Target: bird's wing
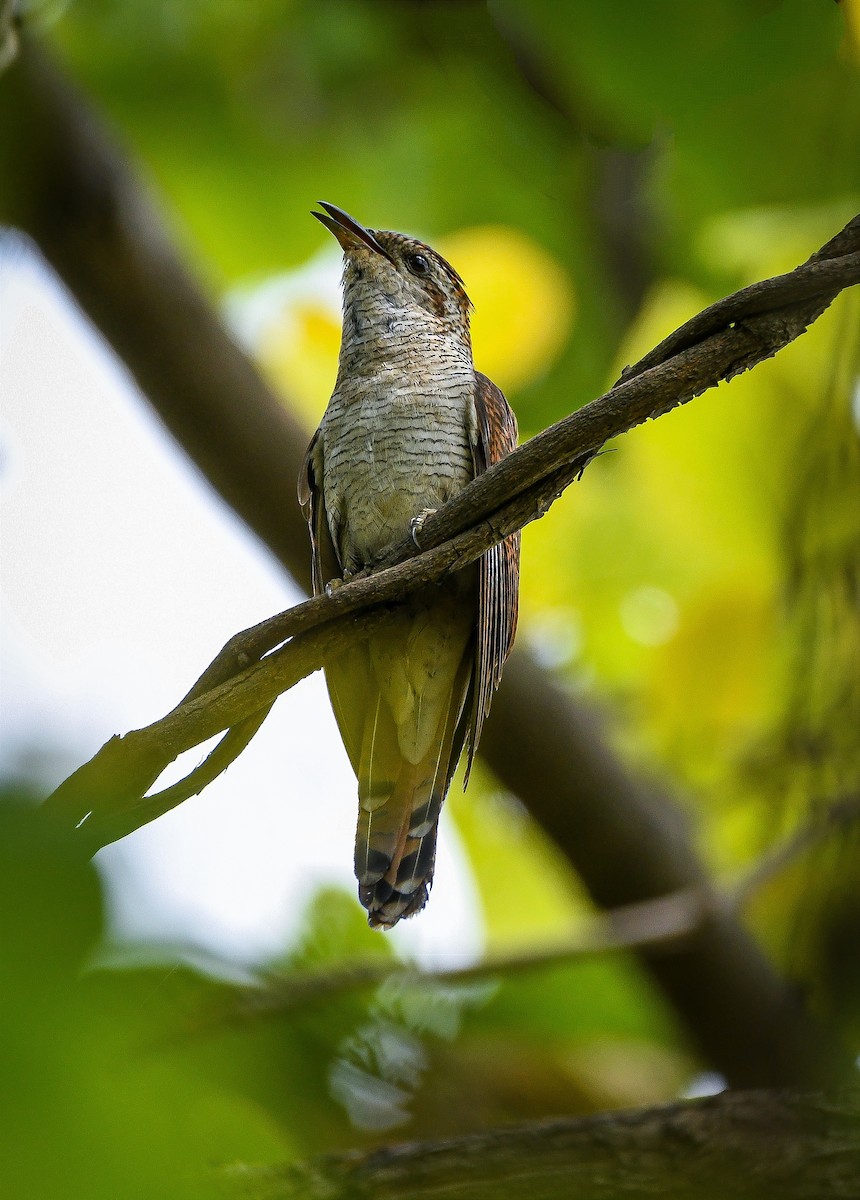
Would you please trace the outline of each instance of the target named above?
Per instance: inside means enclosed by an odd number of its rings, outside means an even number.
[[[467,781],[493,695],[501,679],[503,667],[512,647],[516,630],[518,609],[520,534],[516,532],[494,547],[481,558],[479,568],[479,597],[475,664],[472,687],[472,702],[469,727],[469,754],[466,775]],[[518,434],[516,418],[503,393],[488,377],[476,371],[474,393],[477,422],[477,440],[474,450],[476,476],[501,460],[516,447]]]
[[[312,552],[312,585],[315,596],[322,593],[327,582],[342,576],[342,568],[331,535],[321,486],[322,474],[322,456],[323,448],[319,429],[310,442],[301,467],[297,489],[299,503],[309,527]]]
[[[303,462],[298,481],[298,499],[309,528],[312,552],[312,580],[314,595],[320,595],[331,580],[342,578],[343,570],[331,533],[322,489],[323,461],[323,442],[318,429],[311,441]],[[334,686],[331,665],[326,673],[330,696],[346,750],[355,771],[359,774],[367,703],[366,699],[370,683],[368,654],[365,643],[347,649],[342,657],[343,669],[337,672],[338,686]]]

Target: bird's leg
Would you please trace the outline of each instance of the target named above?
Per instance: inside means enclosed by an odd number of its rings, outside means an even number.
[[[425,508],[410,520],[410,530],[412,539],[417,549],[422,550],[419,540],[419,535],[427,519],[435,514],[438,510],[434,508]]]

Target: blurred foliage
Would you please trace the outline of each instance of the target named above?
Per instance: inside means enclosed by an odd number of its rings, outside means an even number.
[[[375,226],[416,231],[449,254],[474,295],[476,363],[507,387],[526,436],[588,401],[669,330],[722,293],[799,263],[855,213],[860,192],[860,4],[855,0],[577,1],[257,0],[80,0],[67,6],[29,5],[48,23],[55,48],[139,163],[184,248],[270,376],[313,425],[332,388],[338,343],[337,254],[307,210],[322,195]],[[95,876],[21,806],[2,811],[4,1087],[12,1101],[0,1132],[17,1150],[9,1195],[195,1196],[199,1172],[235,1157],[264,1161],[384,1140],[482,1128],[486,1123],[674,1096],[694,1068],[678,1032],[632,961],[618,956],[468,988],[355,987],[272,1018],[195,1027],[201,1012],[233,1003],[235,990],[182,966],[79,975],[101,931]],[[801,339],[771,362],[620,440],[524,539],[522,636],[571,689],[588,692],[615,714],[618,741],[634,767],[666,776],[696,814],[703,852],[719,872],[734,872],[824,803],[860,792],[860,636],[857,297],[846,295]],[[759,929],[818,1005],[860,1047],[860,846],[847,836],[770,881],[751,912]],[[489,947],[500,951],[563,935],[589,908],[569,868],[515,803],[478,772],[469,797],[452,801],[483,905]],[[303,940],[277,969],[290,974],[392,953],[344,896],[323,892],[309,911]]]
[[[385,1140],[394,1129],[419,1137],[452,1134],[538,1113],[586,1110],[629,1099],[660,1098],[680,1086],[690,1065],[672,1049],[671,1025],[628,963],[595,961],[536,973],[509,981],[419,983],[395,976],[379,984],[304,990],[266,1017],[253,1003],[271,984],[320,979],[322,973],[391,954],[387,942],[369,931],[351,896],[323,891],[308,911],[302,938],[286,960],[256,984],[236,984],[167,959],[148,968],[103,969],[95,952],[104,934],[98,877],[72,840],[49,825],[31,803],[7,792],[0,800],[0,944],[4,980],[0,994],[0,1051],[4,1064],[0,1134],[5,1197],[195,1197],[213,1194],[219,1168],[235,1161],[270,1162]]]
[[[12,1200],[60,1196],[71,1198],[168,1196],[188,1198],[212,1195],[204,1180],[212,1164],[235,1157],[266,1158],[285,1153],[286,1139],[262,1107],[214,1086],[193,1069],[145,1046],[155,1011],[165,1000],[157,994],[166,973],[141,981],[131,976],[103,991],[80,971],[102,935],[101,897],[95,869],[22,798],[5,796],[0,806],[0,1056],[3,1062],[0,1119],[0,1157],[3,1163],[3,1193]]]

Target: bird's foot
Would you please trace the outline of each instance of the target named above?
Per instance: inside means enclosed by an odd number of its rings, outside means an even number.
[[[342,578],[334,578],[327,582],[324,587],[324,592],[326,596],[331,597],[336,591],[353,578],[354,573],[350,571],[345,570]]]
[[[417,549],[422,550],[419,540],[419,536],[427,519],[435,514],[438,510],[434,508],[426,508],[410,520],[410,530],[412,539]]]

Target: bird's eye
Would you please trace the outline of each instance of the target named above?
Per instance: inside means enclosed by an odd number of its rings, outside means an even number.
[[[406,256],[405,261],[406,265],[410,272],[416,275],[424,275],[428,273],[430,266],[428,259],[423,255],[419,253],[413,253]]]

